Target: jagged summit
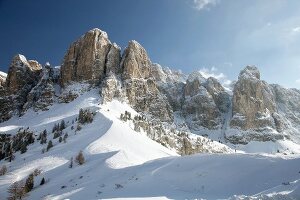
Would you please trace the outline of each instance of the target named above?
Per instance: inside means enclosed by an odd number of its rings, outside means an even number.
[[[187,80],[191,82],[195,80],[197,80],[201,82],[205,82],[206,79],[205,79],[201,73],[202,72],[196,71],[195,71],[190,74],[188,76]]]
[[[257,67],[255,66],[247,66],[242,70],[241,71],[239,75],[239,80],[240,78],[244,78],[248,79],[246,78],[259,79],[260,81],[260,73]]]
[[[94,28],[88,31],[88,32],[83,35],[83,37],[87,34],[91,34],[100,35],[102,37],[108,38],[108,34],[104,31],[100,30],[102,29],[96,28]]]
[[[28,60],[22,55],[16,55],[13,59],[6,79],[1,81],[2,89],[0,93],[2,97],[1,119],[6,120],[16,114],[21,114],[32,108],[36,110],[40,109],[45,110],[54,103],[67,103],[77,98],[77,93],[67,92],[69,88],[79,83],[89,84],[93,87],[97,87],[101,98],[101,103],[106,103],[116,99],[130,104],[135,110],[153,120],[154,127],[161,123],[174,124],[184,130],[199,134],[209,134],[222,129],[222,136],[230,141],[240,143],[246,143],[252,140],[276,140],[281,139],[295,132],[300,126],[296,125],[298,121],[300,113],[297,109],[291,109],[291,105],[298,105],[286,96],[292,94],[296,99],[299,92],[270,85],[264,81],[260,80],[260,72],[256,66],[247,66],[240,72],[238,80],[234,85],[233,93],[228,93],[218,80],[211,77],[206,79],[199,71],[191,73],[188,77],[180,72],[161,67],[159,64],[152,63],[145,49],[135,40],[130,41],[121,56],[121,49],[116,43],[112,43],[105,32],[97,28],[87,32],[70,46],[63,59],[60,69],[46,66],[46,70],[41,70],[41,65],[36,61]],[[245,132],[242,136],[236,137],[236,132]],[[16,102],[14,106],[9,105],[11,101]],[[290,103],[283,102],[282,98]],[[17,93],[22,90],[22,94]]]
[[[62,85],[65,86],[69,83],[73,81],[89,81],[93,83],[98,84],[105,74],[105,64],[107,56],[110,50],[112,45],[107,36],[107,34],[99,29],[94,29],[89,31],[78,40],[73,43],[68,50],[65,55],[61,67],[61,77]]]
[[[179,71],[172,70],[151,62],[146,50],[137,41],[130,41],[121,56],[121,47],[109,40],[107,34],[99,29],[93,29],[86,33],[72,44],[66,52],[61,66],[52,67],[49,62],[43,66],[36,61],[28,60],[22,55],[17,55],[13,58],[7,75],[0,76],[0,196],[5,198],[9,187],[14,182],[27,179],[26,187],[34,173],[33,190],[28,193],[31,199],[73,199],[152,198],[191,199],[200,198],[217,199],[221,198],[240,199],[249,198],[240,194],[255,194],[253,198],[265,199],[274,198],[274,190],[280,191],[279,199],[284,199],[287,190],[292,199],[299,199],[299,159],[289,159],[300,154],[300,90],[288,89],[260,80],[260,73],[255,66],[248,66],[240,72],[239,78],[233,85],[234,89],[229,93],[217,79],[199,71],[193,72],[188,76]],[[224,189],[224,182],[216,181],[221,179],[231,186]],[[196,153],[209,153],[205,155],[185,156]],[[8,173],[3,170],[2,164],[7,165]],[[272,159],[266,155],[262,156],[261,152],[271,154]],[[149,186],[154,188],[149,193]],[[249,184],[257,186],[248,188]]]

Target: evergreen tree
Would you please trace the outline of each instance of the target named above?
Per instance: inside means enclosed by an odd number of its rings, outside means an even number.
[[[5,175],[7,171],[7,169],[6,165],[3,165],[0,169],[0,176]]]
[[[33,133],[29,133],[28,138],[28,144],[30,144],[34,143],[35,139],[33,135]]]
[[[32,174],[30,174],[26,180],[25,185],[25,192],[27,193],[31,191],[33,189],[34,185],[34,175]]]
[[[59,139],[59,143],[61,143],[63,139],[62,138],[60,135]]]
[[[53,147],[53,144],[51,140],[48,142],[47,149],[48,152],[49,150],[49,149]]]
[[[8,190],[9,196],[7,199],[10,200],[20,200],[24,199],[27,195],[24,188],[25,186],[24,187],[24,182],[22,181],[17,181],[19,182],[14,182],[13,184],[9,186]]]
[[[63,119],[60,124],[59,128],[61,131],[66,128],[65,123],[65,121]]]
[[[81,165],[85,163],[85,159],[82,151],[81,149],[80,151],[76,157],[75,159],[78,164]]]
[[[65,133],[63,139],[64,143],[66,143],[66,140],[68,136],[68,133]]]
[[[72,168],[73,166],[73,157],[71,157],[70,160],[69,168]]]
[[[47,132],[48,131],[44,130],[41,136],[41,140],[40,143],[43,144],[47,143]]]
[[[45,180],[44,177],[43,177],[40,183],[40,185],[44,185],[45,184]]]
[[[20,152],[21,150],[21,154],[25,153],[27,150],[27,146],[26,142],[22,142]]]

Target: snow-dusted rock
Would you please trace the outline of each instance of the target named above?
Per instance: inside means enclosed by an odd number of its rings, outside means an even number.
[[[7,74],[1,71],[0,72],[0,87],[4,87],[6,81],[7,75]]]
[[[173,117],[171,107],[168,102],[166,97],[159,91],[157,83],[151,73],[152,65],[150,60],[145,50],[138,42],[134,41],[130,41],[127,48],[126,48],[122,57],[121,65],[122,71],[122,78],[126,93],[126,96],[130,104],[137,110],[146,114],[150,114],[158,120],[163,121],[172,121]]]
[[[272,113],[277,112],[275,101],[272,90],[269,86],[269,84],[264,81],[260,80],[260,74],[257,68],[253,66],[248,66],[240,72],[239,78],[234,87],[232,103],[233,105],[233,116],[230,124],[232,128],[233,127],[237,127],[243,130],[252,129],[256,130],[263,129],[267,127],[275,128],[274,119],[273,121]]]
[[[36,61],[32,60],[27,60],[24,55],[17,54],[13,59],[10,66],[3,91],[0,93],[2,93],[0,101],[1,105],[0,110],[0,121],[6,120],[10,118],[14,114],[20,114],[22,108],[26,101],[27,96],[31,89],[36,85],[40,78],[42,66]]]
[[[225,91],[225,90],[222,86],[216,79],[211,77],[206,79],[198,72],[193,72],[188,78],[184,90],[184,100],[183,104],[182,111],[191,130],[197,130],[203,127],[209,129],[213,129],[220,128],[222,120],[221,118],[221,114],[228,111],[230,103],[229,95]]]
[[[52,67],[50,66],[45,66],[43,69],[43,75],[35,87],[33,87],[27,96],[27,100],[24,106],[23,107],[23,113],[27,111],[29,108],[33,108],[35,111],[42,110],[48,110],[49,106],[53,105],[54,101],[55,91],[54,87],[54,83],[57,78],[52,71]]]
[[[119,73],[120,71],[121,52],[121,48],[115,43],[114,42],[111,46],[107,56],[106,67],[106,74],[109,75],[111,73]]]
[[[27,60],[24,55],[17,54],[13,59],[9,69],[6,81],[6,86],[10,94],[15,94],[21,90],[28,91],[38,82],[42,67],[41,66],[37,61],[31,60],[27,61]]]

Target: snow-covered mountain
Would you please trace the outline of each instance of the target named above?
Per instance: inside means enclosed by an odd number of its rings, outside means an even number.
[[[7,75],[0,73],[0,168],[5,165],[8,172],[0,177],[0,196],[5,198],[9,195],[7,190],[13,182],[25,180],[36,169],[42,169],[41,173],[34,176],[34,188],[28,193],[31,199],[113,199],[117,198],[198,199],[300,199],[299,179],[300,149],[300,91],[266,83],[260,79],[260,73],[256,67],[248,66],[242,70],[231,91],[226,90],[219,81],[212,77],[205,77],[199,72],[194,72],[189,75],[152,63],[145,49],[136,41],[131,40],[121,56],[121,47],[109,40],[106,33],[97,28],[89,31],[72,44],[66,53],[61,66],[53,67],[48,63],[44,66],[33,60],[28,60],[22,55],[16,55],[13,59]],[[76,157],[81,150],[86,162],[77,164]],[[43,177],[46,184],[39,185]],[[198,153],[202,154],[180,157]]]

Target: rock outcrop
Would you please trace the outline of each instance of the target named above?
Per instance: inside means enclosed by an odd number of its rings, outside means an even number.
[[[24,104],[22,112],[26,112],[29,108],[33,108],[34,111],[42,110],[43,111],[48,110],[49,106],[53,105],[54,101],[55,91],[53,81],[57,78],[51,72],[51,67],[46,65],[44,69],[43,67],[42,75],[43,74],[41,79],[40,80],[31,90],[28,94],[26,103]]]
[[[27,100],[27,96],[31,89],[36,85],[39,80],[41,75],[41,71],[42,67],[37,61],[31,60],[27,60],[24,56],[19,54],[14,57],[11,63],[4,88],[4,94],[1,98],[1,102],[0,115],[1,116],[0,121],[6,120],[10,118],[14,114],[21,114],[22,109]]]
[[[241,71],[237,82],[234,87],[232,102],[233,106],[233,115],[232,119],[230,123],[231,127],[237,127],[246,130],[250,129],[259,131],[263,130],[268,127],[275,128],[272,113],[276,112],[277,110],[274,97],[271,89],[268,84],[264,81],[260,80],[260,74],[257,68],[253,66],[248,66],[243,70]]]
[[[15,94],[20,92],[21,91],[25,93],[29,92],[32,87],[39,81],[42,67],[41,66],[37,61],[31,60],[27,61],[27,60],[24,56],[19,54],[14,57],[10,66],[6,82],[6,86],[8,90],[9,94]]]
[[[272,84],[274,85],[270,85],[273,91],[274,96],[277,109],[278,113],[274,114],[273,115],[277,131],[280,132],[288,132],[291,136],[299,138],[300,136],[295,130],[300,130],[300,90],[296,89],[290,89],[284,88],[278,85]]]
[[[248,66],[240,72],[238,80],[234,85],[232,93],[227,91],[218,80],[212,77],[204,78],[200,72],[195,72],[187,76],[180,72],[164,68],[157,64],[152,63],[145,50],[137,41],[130,41],[121,57],[121,48],[116,44],[110,42],[106,33],[98,29],[94,29],[89,31],[71,45],[64,57],[61,67],[51,67],[47,64],[44,68],[36,61],[28,60],[23,55],[18,55],[13,58],[7,77],[0,74],[0,121],[6,120],[15,114],[19,115],[31,108],[35,111],[46,110],[54,103],[68,103],[93,87],[98,87],[103,104],[116,99],[127,102],[144,117],[151,119],[151,123],[147,129],[150,135],[150,128],[157,131],[150,137],[167,145],[172,148],[179,144],[185,144],[184,154],[200,151],[196,146],[202,143],[182,138],[180,131],[192,132],[198,134],[219,133],[232,143],[246,143],[253,140],[262,141],[276,140],[290,137],[300,139],[297,133],[300,128],[300,91],[295,89],[286,89],[276,85],[270,85],[260,79],[260,73],[256,67]],[[179,130],[176,136],[170,138],[163,127],[167,124]]]
[[[4,87],[6,80],[7,74],[3,72],[0,71],[0,87]]]
[[[94,84],[99,84],[104,77],[106,72],[106,61],[111,48],[115,49],[115,46],[111,44],[105,31],[101,31],[100,29],[94,29],[89,31],[78,40],[71,45],[64,57],[63,62],[61,66],[61,82],[62,86],[65,86],[69,83],[73,81],[87,81]],[[117,54],[119,50],[112,50],[109,56]],[[110,59],[109,66],[115,65],[115,60]]]
[[[135,41],[130,41],[128,47],[126,48],[122,57],[121,65],[122,77],[123,83],[127,98],[129,102],[137,111],[150,114],[158,120],[163,121],[169,121],[169,122],[173,120],[172,110],[167,100],[166,96],[159,91],[158,86],[154,78],[151,73],[152,65],[150,60],[144,48],[140,44]]]
[[[216,79],[212,78],[206,79],[202,76],[200,72],[193,72],[188,78],[184,90],[184,99],[182,111],[186,119],[187,123],[191,130],[199,131],[203,128],[212,129],[216,129],[221,127],[221,114],[228,111],[229,106],[230,102],[229,96],[221,85]]]

